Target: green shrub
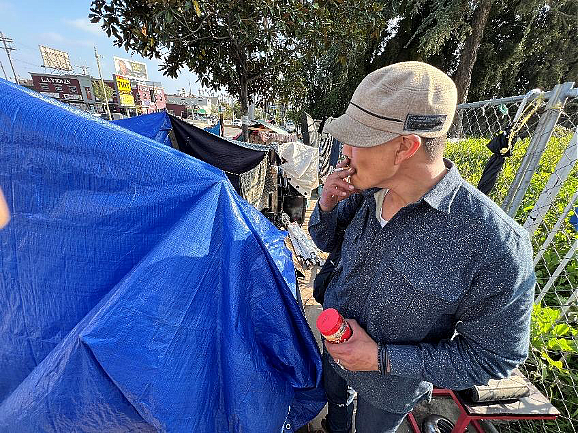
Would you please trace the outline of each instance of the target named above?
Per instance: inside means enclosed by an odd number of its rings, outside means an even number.
[[[573,294],[577,287],[577,260],[571,260],[542,300],[542,305],[535,305],[532,320],[530,355],[522,369],[533,383],[544,393],[562,413],[556,424],[545,422],[543,428],[547,431],[576,432],[575,425],[577,414],[577,308],[575,302],[565,316],[561,316],[560,309]],[[516,221],[523,225],[571,139],[573,131],[566,128],[557,127],[548,143],[522,202],[515,216]],[[445,156],[454,162],[465,179],[476,186],[482,174],[485,164],[492,155],[486,146],[489,140],[484,138],[471,138],[447,143]],[[535,269],[538,289],[544,287],[577,237],[577,233],[566,220]],[[545,217],[543,222],[532,238],[535,253],[539,250],[577,188],[577,168],[576,164]],[[504,166],[489,197],[501,206],[530,143],[530,137],[515,143],[512,156],[506,159]],[[520,431],[536,431],[536,425],[518,424]]]

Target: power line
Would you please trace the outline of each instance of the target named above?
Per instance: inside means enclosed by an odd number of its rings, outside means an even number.
[[[11,43],[15,42],[13,40],[9,38],[4,36],[2,32],[0,32],[0,40],[2,41],[13,72],[15,80],[15,83],[18,84],[18,80],[13,63],[11,58],[10,51],[14,51],[16,49],[8,46],[7,43]]]
[[[38,47],[34,48],[20,42],[14,42],[15,45],[19,47],[18,49],[22,48],[33,51],[38,52]]]
[[[25,61],[21,59],[17,58],[14,57],[13,60],[27,65],[32,66],[39,68],[41,68],[44,66],[36,64]]]

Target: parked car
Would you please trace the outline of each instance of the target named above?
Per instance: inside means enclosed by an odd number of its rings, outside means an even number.
[[[290,132],[290,133],[295,131],[295,125],[293,121],[289,120],[285,123],[285,125],[284,126],[287,131]]]
[[[233,120],[233,126],[241,127],[242,125],[241,119],[237,119]]]

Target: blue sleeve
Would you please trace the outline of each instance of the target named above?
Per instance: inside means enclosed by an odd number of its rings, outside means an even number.
[[[453,338],[435,343],[403,344],[392,344],[387,346],[391,367],[391,374],[421,379],[432,383],[438,387],[460,390],[476,385],[487,384],[489,380],[507,377],[514,368],[526,359],[529,345],[531,312],[533,303],[535,278],[532,257],[533,251],[527,236],[500,258],[487,263],[477,272],[469,290],[464,296],[457,312],[457,324]]]
[[[316,246],[322,250],[330,253],[336,246],[341,244],[345,230],[360,207],[364,197],[360,194],[354,194],[346,199],[339,202],[332,211],[326,212],[322,211],[318,201],[310,218],[308,228],[311,237]]]

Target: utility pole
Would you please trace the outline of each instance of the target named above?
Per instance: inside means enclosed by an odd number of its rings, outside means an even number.
[[[8,78],[7,76],[4,68],[2,63],[0,61],[0,66],[3,72],[5,78],[8,82]]]
[[[79,69],[83,70],[82,71],[82,75],[90,75],[87,72],[87,70],[90,68],[86,65],[77,65]]]
[[[5,37],[0,31],[0,40],[2,40],[7,56],[13,72],[15,80],[15,83],[18,84],[18,80],[13,64],[10,53],[10,51],[16,50],[13,48],[8,46],[7,43],[13,43],[12,39]]]
[[[96,46],[94,48],[96,60],[97,60],[97,65],[101,84],[104,97],[105,100],[107,113],[109,120],[112,120],[112,118],[108,102],[107,94],[106,92],[104,80],[103,81],[100,63],[100,59],[97,51]]]

